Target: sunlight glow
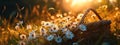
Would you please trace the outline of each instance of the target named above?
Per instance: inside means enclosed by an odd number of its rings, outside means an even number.
[[[71,6],[83,4],[84,3],[88,1],[86,0],[72,0],[72,2]]]
[[[64,1],[63,6],[64,4],[65,9],[69,10],[76,11],[79,9],[82,9],[88,7],[92,4],[93,0],[62,0]],[[69,8],[68,9],[68,7],[69,7]]]
[[[101,1],[103,0],[98,0],[99,3],[103,2]]]

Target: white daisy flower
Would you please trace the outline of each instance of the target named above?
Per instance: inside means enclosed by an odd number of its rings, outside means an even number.
[[[56,36],[58,37],[55,37],[55,41],[58,43],[61,43],[62,42],[62,38],[60,36]]]
[[[41,21],[41,25],[43,25],[45,21]]]
[[[81,19],[75,19],[75,22],[78,23],[79,23]]]
[[[87,31],[87,27],[83,24],[80,24],[79,27],[79,29],[83,31]]]
[[[65,35],[67,39],[71,39],[75,36],[74,35],[71,31],[68,30],[65,34]]]
[[[65,17],[62,19],[67,21],[67,22],[71,20],[71,17],[69,16]]]
[[[47,35],[47,33],[46,29],[45,29],[41,27],[40,30],[40,35],[45,36]]]
[[[64,34],[68,31],[68,29],[64,27],[64,28],[61,29]]]
[[[43,26],[51,27],[53,24],[50,22],[45,22],[44,21]]]
[[[64,27],[68,26],[67,25],[66,22],[60,22],[59,26],[60,24],[62,29],[63,26]]]
[[[36,38],[36,35],[34,29],[33,31],[29,33],[29,35],[28,39],[30,39],[31,40]]]
[[[77,19],[81,19],[84,15],[85,14],[80,14],[82,13],[78,14]]]
[[[52,41],[54,39],[54,35],[49,35],[47,38],[48,41]]]
[[[26,26],[27,30],[32,29],[32,26],[30,25],[28,25]]]
[[[53,25],[49,31],[52,32],[57,32],[59,29],[57,25]]]
[[[66,18],[67,21],[71,20],[71,17],[69,16],[67,17]]]
[[[63,14],[57,14],[56,16],[60,18],[64,17],[61,15]]]
[[[25,34],[21,34],[20,37],[20,39],[25,40],[26,39],[26,35]]]
[[[74,22],[71,24],[75,25],[79,23],[78,22]]]
[[[75,24],[73,24],[68,28],[73,29],[77,27]]]
[[[48,29],[50,30],[48,31],[52,33],[54,31],[52,29]]]

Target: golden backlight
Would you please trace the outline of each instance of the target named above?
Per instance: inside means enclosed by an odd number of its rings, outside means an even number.
[[[70,11],[79,11],[83,9],[86,9],[87,7],[91,7],[92,5],[93,0],[63,0],[63,6],[65,10]]]

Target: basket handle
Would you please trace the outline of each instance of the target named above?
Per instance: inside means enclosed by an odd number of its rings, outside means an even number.
[[[90,8],[88,9],[87,9],[83,15],[82,19],[81,19],[80,23],[81,25],[84,21],[84,19],[89,12],[91,11],[100,19],[98,20],[102,20],[102,19],[97,12],[98,11],[93,10],[95,9]]]

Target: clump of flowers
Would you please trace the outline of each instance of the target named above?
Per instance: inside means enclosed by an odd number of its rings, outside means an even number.
[[[20,35],[20,39],[26,39],[30,41],[33,40],[37,39],[37,37],[40,38],[41,36],[46,40],[49,42],[54,42],[54,41],[59,44],[60,43],[64,42],[66,40],[64,39],[71,40],[75,37],[75,36],[73,32],[72,31],[73,28],[77,28],[78,22],[77,22],[73,19],[77,19],[73,17],[75,16],[68,16],[64,17],[60,18],[62,17],[57,17],[59,18],[54,20],[56,21],[41,21],[41,25],[39,26],[35,25],[37,26],[30,25],[27,25],[26,28],[29,33],[28,34],[28,39],[26,35],[22,34]],[[24,23],[22,22],[24,21],[18,21],[20,22],[16,24],[18,24],[18,26]],[[86,30],[84,25],[82,28],[84,30]],[[38,30],[39,32],[40,33],[37,32]],[[78,17],[79,18],[82,16]],[[31,30],[33,31],[30,31]]]

